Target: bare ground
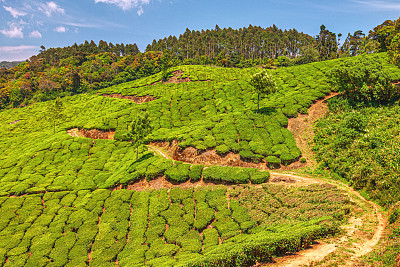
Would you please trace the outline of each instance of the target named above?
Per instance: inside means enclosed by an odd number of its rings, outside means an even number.
[[[186,188],[195,187],[212,186],[225,185],[229,190],[233,184],[222,183],[218,183],[210,181],[206,181],[202,179],[198,181],[193,181],[189,180],[183,183],[174,183],[167,180],[165,176],[162,176],[155,179],[148,181],[145,178],[137,182],[124,186],[121,185],[113,189],[115,190],[126,189],[130,190],[141,191],[151,189],[170,189],[175,187]]]
[[[163,82],[164,84],[173,83],[192,82],[191,81],[189,77],[183,78],[182,77],[183,72],[182,70],[178,70],[173,72],[174,75],[168,79],[168,81]]]
[[[94,129],[87,130],[83,129],[74,128],[67,131],[68,134],[73,137],[82,137],[94,139],[110,139],[110,140],[114,139],[115,131],[105,131]]]
[[[345,190],[350,196],[352,201],[358,204],[360,208],[355,210],[346,225],[341,226],[344,235],[327,239],[314,244],[308,249],[284,257],[278,258],[272,263],[258,264],[258,266],[363,266],[360,262],[360,258],[373,250],[384,233],[387,223],[385,214],[380,211],[382,209],[376,204],[367,200],[352,188],[340,182],[326,180],[324,181],[333,184]],[[306,183],[322,183],[323,181],[313,178],[309,178],[291,174],[271,173],[271,177],[277,176],[285,176],[297,180],[299,185],[309,185]]]
[[[291,186],[307,186],[311,184],[328,182],[346,190],[353,202],[357,203],[361,208],[355,210],[346,225],[342,226],[343,235],[314,243],[310,248],[288,256],[278,258],[272,263],[259,263],[255,266],[360,266],[360,258],[373,250],[378,243],[383,234],[387,224],[386,217],[379,206],[372,202],[367,200],[349,186],[335,181],[313,178],[278,172],[271,172],[270,182]],[[266,169],[264,163],[257,164],[241,161],[239,155],[228,154],[223,157],[219,156],[214,149],[200,154],[192,148],[179,151],[177,142],[152,144],[148,146],[151,151],[164,157],[174,160],[180,160],[197,164],[251,167],[255,168]],[[313,139],[313,124],[326,114],[326,107],[325,100],[336,95],[334,93],[312,105],[307,115],[300,115],[296,118],[289,120],[288,128],[294,134],[297,144],[307,159],[307,166],[315,163],[310,145]],[[179,184],[175,184],[167,181],[164,176],[151,181],[143,180],[127,186],[128,189],[138,190],[180,187],[193,187],[218,184],[204,181],[193,182],[189,181]],[[72,136],[83,137],[85,133],[77,129],[73,129],[67,132]],[[300,167],[292,164],[289,170]]]
[[[314,135],[313,127],[316,121],[325,116],[327,112],[326,100],[327,100],[339,94],[334,92],[324,98],[316,101],[314,104],[312,104],[308,111],[308,114],[300,114],[295,118],[289,119],[287,128],[293,133],[297,145],[302,152],[304,158],[306,158],[308,167],[309,166],[316,164],[313,154],[311,145],[313,141]]]
[[[216,166],[214,165],[223,166],[239,167],[252,168],[256,168],[264,170],[271,170],[266,164],[264,160],[260,163],[256,163],[242,160],[239,154],[231,152],[224,155],[219,155],[214,148],[213,150],[200,151],[193,147],[188,147],[182,150],[178,145],[179,143],[175,140],[170,143],[168,142],[153,142],[148,145],[148,147],[150,150],[170,159],[194,164],[202,164],[208,166]],[[273,169],[283,171],[297,169],[305,166],[305,164],[299,162],[295,162],[286,166],[282,165],[279,169]]]
[[[104,94],[101,96],[107,97],[123,99],[128,99],[138,104],[149,102],[157,99],[153,96],[149,95],[142,96],[134,95],[124,95],[115,93],[113,94]]]

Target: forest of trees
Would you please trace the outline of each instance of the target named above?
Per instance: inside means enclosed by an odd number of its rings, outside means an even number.
[[[140,52],[136,44],[114,44],[101,41],[97,44],[93,41],[61,48],[46,48],[42,46],[39,54],[20,64],[10,69],[0,67],[0,108],[24,106],[32,102],[48,100],[61,96],[84,92],[101,88],[151,75],[161,71],[165,71],[165,66],[185,65],[189,64],[212,65],[227,67],[241,67],[261,66],[267,68],[271,68],[301,64],[343,57],[354,56],[364,53],[384,52],[388,51],[392,61],[400,65],[400,22],[388,20],[376,27],[367,35],[360,31],[348,35],[341,44],[342,35],[331,32],[325,26],[321,25],[319,34],[313,37],[293,29],[287,30],[281,30],[274,25],[267,28],[251,26],[238,29],[226,28],[221,29],[217,24],[214,30],[192,31],[188,29],[179,37],[171,36],[153,42],[148,45],[145,52]]]

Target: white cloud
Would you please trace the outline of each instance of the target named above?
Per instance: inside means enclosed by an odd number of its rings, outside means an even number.
[[[24,16],[28,14],[22,11],[19,11],[11,7],[3,6],[3,7],[6,11],[10,12],[10,13],[14,18],[18,18],[20,16]]]
[[[65,10],[56,4],[55,2],[51,1],[45,4],[41,4],[39,8],[39,10],[40,10],[46,14],[46,16],[50,17],[54,14],[58,13],[61,14],[65,14]]]
[[[0,34],[1,33],[10,38],[23,38],[23,34],[22,30],[23,28],[21,26],[14,23],[11,23],[9,24],[10,28],[5,30],[0,30]]]
[[[400,3],[390,2],[391,1],[372,0],[353,0],[351,1],[374,9],[395,10],[400,10]]]
[[[141,5],[137,11],[137,13],[140,17],[144,12],[143,8]]]
[[[36,30],[34,31],[32,31],[29,35],[30,37],[35,38],[42,38],[42,36],[40,32]]]
[[[133,8],[138,8],[137,14],[140,16],[144,12],[142,6],[150,3],[150,0],[95,0],[95,3],[105,3],[117,5],[119,7],[124,10],[127,10]]]
[[[31,56],[38,53],[39,47],[35,46],[27,45],[21,45],[19,46],[0,46],[0,61],[8,61],[23,60],[27,59]]]
[[[57,27],[56,26],[55,31],[61,33],[66,32],[67,29],[63,26],[58,26],[60,27]]]

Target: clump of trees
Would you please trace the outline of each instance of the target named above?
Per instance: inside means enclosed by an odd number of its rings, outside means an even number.
[[[101,40],[97,46],[94,42],[87,42],[83,44],[60,48],[52,48],[46,49],[43,45],[39,54],[11,69],[0,68],[0,108],[24,106],[31,102],[44,101],[59,97],[98,89],[148,76],[160,72],[162,67],[172,65],[170,58],[163,60],[163,53],[157,52],[140,53],[136,45],[111,44]]]
[[[398,96],[398,88],[392,84],[392,80],[389,73],[382,68],[382,63],[380,59],[376,57],[359,57],[351,61],[346,61],[334,67],[328,74],[330,76],[332,85],[340,92],[343,92],[345,96],[357,101],[362,101],[382,103],[390,101]]]

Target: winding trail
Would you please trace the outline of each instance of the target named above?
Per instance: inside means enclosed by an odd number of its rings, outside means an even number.
[[[302,186],[315,183],[328,183],[336,186],[344,190],[348,193],[352,200],[362,206],[362,210],[358,210],[358,212],[349,218],[348,224],[340,226],[345,233],[343,235],[320,242],[311,246],[311,248],[286,256],[280,258],[276,258],[274,263],[259,264],[258,266],[314,266],[321,261],[321,266],[358,266],[359,258],[372,251],[383,235],[387,224],[386,218],[382,212],[380,206],[371,201],[367,200],[351,187],[343,183],[326,179],[309,178],[292,174],[287,174],[271,172],[271,178],[278,176],[283,176],[294,179]],[[372,239],[364,233],[373,232]],[[371,219],[374,221],[373,225],[368,224]],[[331,255],[330,259],[324,260],[330,256]]]
[[[386,216],[381,212],[382,208],[371,201],[367,200],[351,187],[343,183],[337,181],[321,178],[314,178],[302,176],[291,173],[286,173],[270,171],[271,177],[269,182],[280,183],[286,186],[306,186],[317,183],[328,183],[334,185],[348,193],[352,201],[358,204],[360,207],[358,211],[354,212],[346,225],[341,226],[343,235],[319,242],[313,245],[308,249],[289,255],[275,259],[274,263],[259,263],[255,266],[313,266],[317,265],[326,266],[358,266],[359,258],[372,251],[383,235],[387,224]],[[315,102],[310,108],[308,114],[301,114],[297,117],[289,120],[288,129],[293,133],[297,145],[302,151],[307,160],[307,166],[312,166],[316,163],[311,148],[311,143],[313,139],[313,125],[327,113],[326,100],[337,95],[337,93],[331,93],[331,94]],[[149,150],[165,158],[173,160],[171,156],[160,147],[148,145]]]
[[[309,177],[292,173],[287,173],[271,171],[270,183],[280,183],[286,186],[306,186],[317,183],[321,184],[326,183],[332,184],[345,191],[350,197],[350,199],[360,207],[352,212],[351,216],[347,224],[341,226],[343,234],[339,236],[320,241],[307,249],[293,254],[278,258],[275,258],[273,263],[259,263],[255,266],[350,266],[359,266],[359,258],[372,251],[382,237],[384,233],[387,223],[386,214],[382,212],[382,208],[378,205],[366,199],[358,192],[346,184],[333,180],[322,178]],[[308,113],[289,120],[288,128],[294,135],[297,145],[303,152],[304,157],[306,157],[308,166],[313,166],[315,162],[310,144],[311,144],[313,135],[313,126],[315,122],[326,114],[326,105],[324,101],[338,94],[332,93],[323,99],[316,101],[310,108]],[[153,145],[147,145],[148,149],[156,154],[168,159],[174,160],[168,153],[161,148]],[[82,137],[78,129],[70,129],[67,134],[76,137]],[[165,187],[164,183],[160,183],[159,187]]]

